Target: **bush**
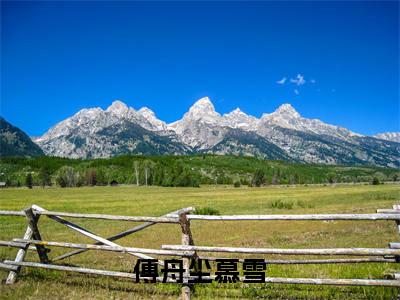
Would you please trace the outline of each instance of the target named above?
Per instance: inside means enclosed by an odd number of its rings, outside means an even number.
[[[292,203],[294,202],[284,202],[280,200],[276,200],[268,204],[268,207],[274,209],[293,209],[294,204]]]
[[[57,171],[56,180],[57,184],[61,187],[74,187],[76,178],[75,177],[75,172],[73,168],[69,166],[63,166]]]
[[[234,183],[234,187],[237,188],[239,188],[241,185],[240,181],[235,181]]]
[[[259,169],[257,170],[256,170],[253,176],[252,182],[253,186],[259,187],[264,184],[266,183],[265,171]]]
[[[201,215],[220,215],[220,213],[217,209],[210,207],[204,207],[200,208],[196,208],[194,214]]]
[[[299,200],[296,203],[297,206],[303,208],[314,208],[315,206],[315,205],[308,202],[303,201]]]
[[[379,178],[375,177],[374,177],[372,181],[372,185],[379,185],[380,183]]]

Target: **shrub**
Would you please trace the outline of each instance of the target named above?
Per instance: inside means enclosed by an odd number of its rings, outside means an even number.
[[[308,202],[303,201],[299,200],[296,203],[297,206],[303,208],[314,208],[315,206],[315,205]]]
[[[194,213],[198,215],[220,215],[220,213],[217,209],[210,207],[203,207],[201,208],[196,208],[195,212]]]
[[[253,176],[252,183],[254,186],[259,187],[264,184],[266,183],[266,179],[265,174],[263,170],[257,169],[259,170],[256,170]]]
[[[73,168],[69,166],[62,166],[57,172],[56,178],[56,182],[61,186],[59,187],[74,187],[75,185],[75,172]]]
[[[239,188],[241,185],[240,181],[235,181],[234,183],[234,187],[237,188]]]
[[[276,200],[268,204],[268,207],[274,209],[293,209],[294,204],[292,203],[294,202],[285,202],[280,200]]]
[[[375,177],[374,177],[372,181],[372,185],[379,185],[380,183],[379,178]]]

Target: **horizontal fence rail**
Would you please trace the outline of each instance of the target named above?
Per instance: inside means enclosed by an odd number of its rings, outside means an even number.
[[[29,244],[45,246],[50,246],[66,248],[84,249],[117,252],[127,253],[131,252],[147,254],[153,254],[169,256],[193,256],[194,251],[190,251],[164,250],[152,249],[142,248],[124,247],[120,246],[116,247],[100,245],[88,244],[82,244],[61,242],[47,241],[30,240],[18,239],[14,239],[13,242],[0,241],[0,246],[7,246],[11,247],[22,248]]]
[[[178,217],[157,217],[135,216],[117,216],[113,215],[93,214],[66,213],[66,212],[42,211],[35,212],[39,215],[56,216],[61,217],[80,218],[89,219],[110,220],[121,221],[144,222],[169,223],[179,223]],[[400,220],[400,215],[399,218]]]
[[[377,286],[396,287],[400,287],[400,281],[394,280],[358,279],[324,279],[302,278],[292,278],[270,277],[265,277],[265,283],[297,284],[326,285],[351,286]],[[135,274],[126,272],[108,271],[94,269],[74,267],[67,266],[51,265],[32,262],[17,262],[5,260],[6,265],[32,267],[63,271],[75,272],[92,275],[99,275],[122,278],[135,279]],[[163,282],[163,277],[156,277],[156,282]],[[205,276],[204,279],[215,279],[215,276]],[[176,283],[171,278],[167,279],[167,283]],[[196,277],[192,276],[188,276],[187,279],[195,279]],[[244,279],[243,277],[239,277],[240,281]],[[146,280],[146,277],[142,278]]]
[[[7,216],[20,216],[25,217],[25,212],[23,211],[8,211],[0,210],[0,215]]]
[[[223,221],[253,221],[286,220],[290,221],[301,220],[307,221],[308,220],[335,221],[333,220],[366,221],[372,221],[387,220],[400,221],[400,211],[388,210],[377,210],[383,213],[361,214],[306,214],[296,215],[292,214],[288,215],[223,215],[189,215],[186,217],[190,220]],[[35,214],[42,215],[63,217],[91,219],[123,221],[142,222],[165,223],[179,223],[178,214],[170,214],[163,217],[133,216],[124,216],[101,214],[87,214],[51,211],[46,210],[42,211],[38,210]],[[0,215],[19,216],[25,216],[24,211],[0,211]]]
[[[181,251],[213,252],[235,253],[252,254],[267,254],[290,255],[337,255],[372,256],[380,256],[391,255],[396,256],[400,255],[400,249],[372,248],[342,248],[320,249],[285,249],[263,248],[249,248],[227,247],[219,247],[197,246],[168,245],[167,245],[162,245],[162,249]]]
[[[268,259],[264,259],[264,261],[267,265],[270,264],[275,264],[279,265],[284,264],[337,264],[360,263],[394,263],[397,261],[393,258],[379,258],[373,257],[371,258],[343,258],[335,259],[291,259],[293,260],[287,259],[276,260]],[[201,259],[205,259],[211,261],[215,261],[218,259],[230,259],[228,258],[219,257],[197,256]],[[238,259],[239,262],[243,263],[246,259]]]
[[[190,259],[206,259],[210,261],[217,261],[220,257],[198,256],[199,252],[271,255],[326,256],[350,256],[343,258],[311,259],[264,259],[265,264],[325,264],[400,263],[400,242],[388,242],[388,248],[345,248],[293,249],[210,246],[195,246],[189,223],[194,220],[199,221],[394,221],[400,232],[400,206],[396,205],[391,209],[378,209],[377,213],[361,214],[331,214],[245,215],[199,215],[191,214],[196,208],[190,207],[177,210],[159,217],[139,216],[126,216],[102,214],[92,214],[50,211],[33,204],[30,208],[20,211],[12,211],[0,210],[0,216],[14,216],[25,217],[28,225],[23,238],[15,238],[10,241],[0,241],[0,246],[11,247],[19,249],[15,260],[5,260],[0,263],[0,268],[9,272],[6,283],[10,284],[14,283],[22,267],[47,269],[61,271],[74,272],[90,275],[99,275],[119,278],[136,279],[136,274],[128,272],[111,271],[54,264],[54,262],[89,251],[105,251],[119,253],[125,253],[141,259],[154,259],[163,267],[163,262],[158,258],[152,256],[170,256],[182,258],[185,270],[189,268]],[[162,245],[160,249],[153,249],[123,246],[114,242],[120,239],[159,223],[179,224],[182,232],[182,245]],[[394,273],[391,279],[356,279],[296,278],[266,277],[264,283],[322,285],[351,286],[369,286],[400,287],[400,273]],[[86,237],[96,241],[92,243],[75,243],[56,241],[44,241],[41,237],[38,226],[38,221],[41,216],[45,216]],[[63,218],[76,218],[111,221],[144,222],[139,225],[105,238]],[[182,287],[182,299],[190,299],[190,285],[188,280],[195,279],[189,272],[185,271]],[[47,255],[50,251],[49,247],[67,248],[73,250],[51,259]],[[26,252],[31,250],[37,251],[40,262],[30,262],[24,261]],[[166,282],[177,283],[172,278],[168,277]],[[157,277],[156,282],[163,282],[164,277]],[[202,277],[215,280],[215,276]],[[237,261],[244,262],[242,257]]]
[[[362,221],[371,220],[369,221],[386,220],[400,220],[400,215],[392,214],[376,213],[374,214],[322,214],[288,215],[227,215],[223,216],[213,215],[188,215],[188,220],[196,220],[219,221],[253,221],[284,220],[292,221],[297,220],[327,220],[325,221],[334,220],[349,220],[354,221],[358,220]]]

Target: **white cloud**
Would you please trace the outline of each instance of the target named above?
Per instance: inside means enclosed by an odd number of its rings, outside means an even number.
[[[296,78],[293,79],[292,77],[290,80],[290,82],[296,84],[294,85],[300,86],[304,85],[306,82],[303,75],[299,74],[297,74]]]
[[[299,95],[299,93],[298,89],[294,89],[294,93],[297,95]]]
[[[316,82],[316,80],[315,79],[311,79],[310,82],[310,83],[315,84]]]
[[[284,77],[280,80],[276,81],[277,84],[281,84],[281,85],[285,84],[285,83],[287,79],[288,78]]]

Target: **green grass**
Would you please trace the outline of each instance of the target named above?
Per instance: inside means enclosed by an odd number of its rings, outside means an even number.
[[[387,184],[378,186],[326,186],[250,188],[246,187],[237,188],[221,186],[215,187],[187,188],[135,187],[131,186],[58,189],[0,189],[0,210],[20,210],[34,203],[50,210],[125,215],[139,215],[158,216],[184,207],[193,206],[224,214],[373,213],[378,208],[389,208],[400,201],[400,186]],[[399,240],[397,229],[393,221],[364,222],[340,221],[331,222],[313,221],[300,221],[292,222],[278,221],[214,222],[192,221],[192,230],[196,245],[290,248],[370,247],[387,247],[387,243]],[[17,299],[26,298],[49,299],[57,298],[68,299],[141,299],[145,298],[176,299],[180,290],[178,285],[135,284],[126,280],[89,276],[62,272],[25,268],[14,286],[0,285],[0,299]],[[398,290],[391,288],[310,286],[304,285],[278,285],[213,284],[196,286],[192,297],[202,299],[227,298],[310,299],[387,299],[396,298]],[[355,264],[351,265],[274,265],[268,266],[267,276],[290,277],[352,278],[372,278],[383,279],[385,274],[400,272],[396,264]],[[158,224],[120,240],[121,245],[136,247],[160,248],[162,244],[179,244],[181,239],[180,227],[175,224]],[[88,252],[63,261],[65,264],[122,271],[132,271],[135,261],[131,255],[103,252]],[[39,226],[44,240],[88,243],[92,241],[42,216]],[[134,226],[134,223],[75,219],[76,223],[102,236],[109,236]],[[9,240],[22,237],[26,226],[22,217],[0,217],[0,240]],[[14,258],[16,249],[1,247],[0,260]],[[60,248],[53,248],[50,257],[54,257],[66,251]],[[37,255],[31,251],[26,258],[30,261],[37,261]],[[6,279],[7,273],[0,270],[0,279]],[[281,256],[265,256],[265,258],[284,258]]]

